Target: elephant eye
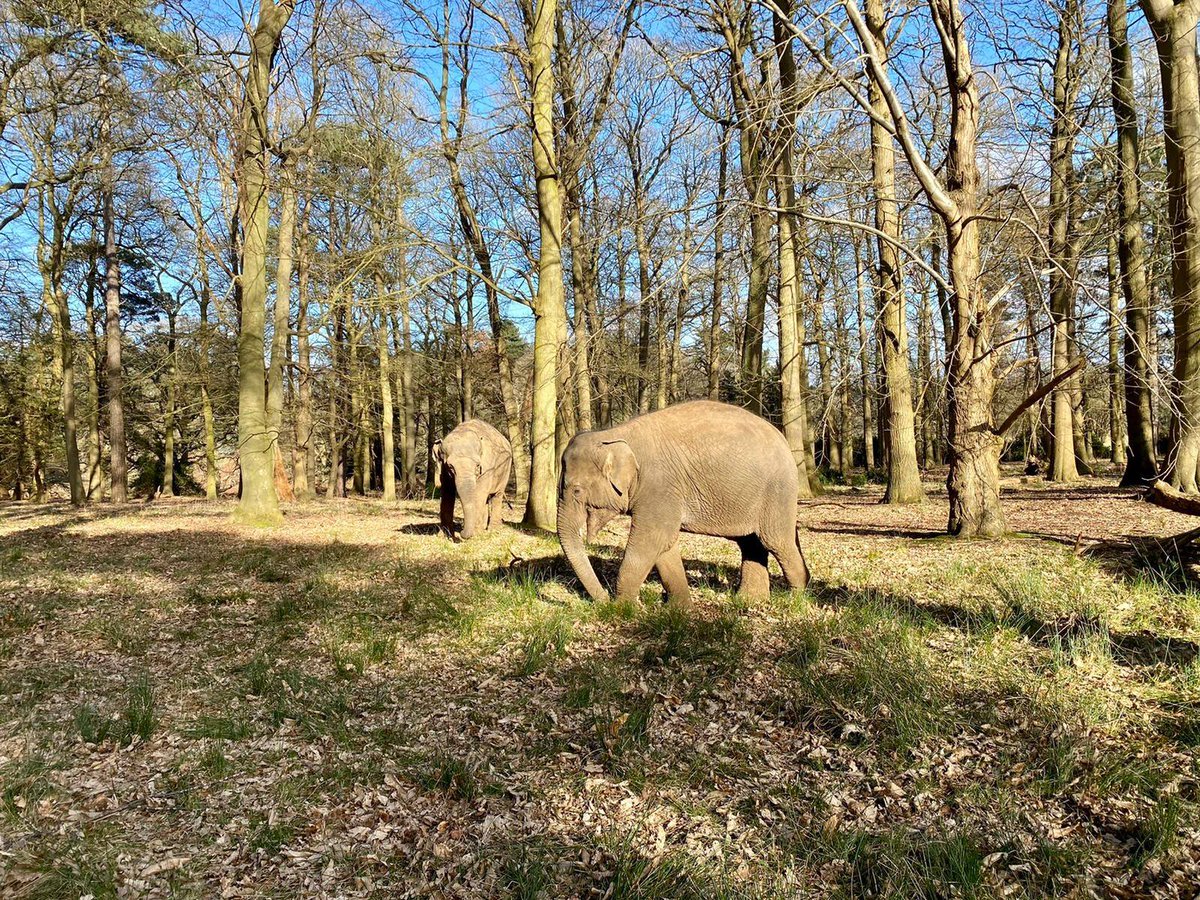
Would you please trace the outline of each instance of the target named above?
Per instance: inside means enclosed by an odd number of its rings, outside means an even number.
[[[477,464],[476,467],[476,474],[477,476],[482,475],[483,470],[481,464]]]

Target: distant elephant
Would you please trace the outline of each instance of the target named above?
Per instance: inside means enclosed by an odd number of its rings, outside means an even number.
[[[489,530],[502,524],[503,501],[512,466],[512,453],[509,441],[492,426],[478,419],[471,419],[462,423],[434,445],[434,458],[441,468],[441,495],[440,522],[447,535],[453,535],[455,498],[461,501],[463,509],[462,540],[468,540],[481,530]]]
[[[805,589],[810,576],[799,545],[797,528],[798,472],[791,450],[778,428],[744,409],[712,401],[693,401],[643,415],[609,429],[575,435],[563,455],[557,518],[558,535],[566,557],[592,599],[607,598],[583,547],[617,514],[630,514],[632,523],[615,590],[619,599],[636,598],[652,567],[656,568],[671,600],[687,601],[689,589],[679,547],[680,531],[732,538],[743,552],[739,593],[756,599],[769,594],[768,552],[777,558],[792,589]]]

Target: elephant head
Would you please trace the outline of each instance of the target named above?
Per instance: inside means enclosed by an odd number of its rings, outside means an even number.
[[[486,527],[488,494],[487,488],[481,484],[481,476],[493,468],[496,461],[492,459],[493,451],[479,435],[472,431],[456,430],[434,445],[434,455],[442,469],[442,491],[452,489],[463,506],[463,525],[460,538],[467,540]]]
[[[569,562],[590,596],[597,601],[609,596],[598,580],[585,549],[585,540],[592,540],[598,531],[615,515],[629,512],[639,473],[637,459],[630,445],[622,439],[606,439],[603,432],[575,436],[563,454],[557,516],[557,530],[561,545]]]

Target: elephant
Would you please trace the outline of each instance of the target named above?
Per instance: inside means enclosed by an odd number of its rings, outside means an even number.
[[[742,556],[739,593],[755,600],[769,594],[768,553],[776,557],[792,589],[804,590],[810,575],[800,547],[797,527],[798,471],[791,449],[778,428],[742,408],[706,400],[685,402],[639,416],[612,428],[576,434],[563,453],[557,512],[557,530],[562,549],[588,594],[595,600],[607,599],[584,548],[616,514],[631,515],[629,536],[617,579],[616,596],[623,601],[636,598],[652,567],[657,569],[670,601],[688,602],[689,588],[679,548],[680,532],[726,537],[738,543]]]
[[[502,524],[503,499],[509,480],[513,459],[510,443],[497,429],[482,420],[470,419],[459,425],[433,446],[434,457],[441,470],[441,492],[440,523],[447,536],[453,536],[455,498],[462,502],[463,513],[462,540],[470,540],[479,530],[490,530]]]

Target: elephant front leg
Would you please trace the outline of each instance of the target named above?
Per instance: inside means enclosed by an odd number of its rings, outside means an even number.
[[[688,582],[678,543],[677,541],[673,546],[661,555],[656,562],[655,566],[667,593],[668,599],[678,604],[686,606],[690,603],[690,595]]]
[[[741,578],[737,593],[746,598],[756,600],[766,599],[769,595],[770,587],[768,565],[768,550],[756,535],[735,539],[742,552]]]
[[[636,521],[631,526],[630,535],[618,576],[616,595],[619,600],[634,600],[639,596],[640,588],[659,559],[668,549],[676,544],[678,537],[678,529],[673,534],[657,528],[639,528]]]
[[[440,527],[447,536],[453,538],[454,528],[454,509],[456,494],[454,480],[444,468],[441,475]]]

